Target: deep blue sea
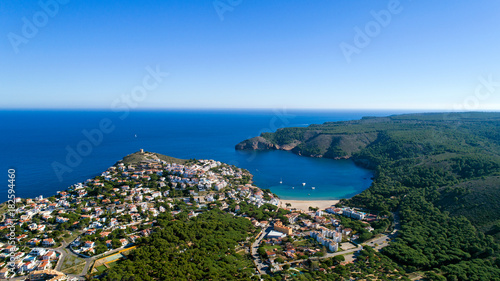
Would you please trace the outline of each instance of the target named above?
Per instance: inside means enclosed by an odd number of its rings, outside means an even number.
[[[211,110],[135,111],[126,116],[111,111],[63,111],[59,110],[45,111],[0,111],[0,129],[2,133],[0,144],[2,151],[1,164],[4,180],[0,202],[7,201],[7,170],[13,167],[16,171],[16,195],[22,197],[49,196],[74,184],[97,175],[126,155],[142,149],[179,158],[215,159],[247,169],[253,174],[255,184],[262,188],[269,188],[283,199],[334,199],[350,197],[370,187],[372,172],[355,166],[350,160],[336,160],[301,157],[284,151],[244,152],[234,150],[235,145],[241,141],[267,131],[274,131],[279,127],[304,126],[325,122],[358,119],[364,116],[385,116],[403,112],[391,111],[314,111],[281,109],[277,110]],[[104,131],[101,138],[94,134],[93,144],[83,132],[94,132],[98,129]],[[82,156],[78,158],[70,151],[79,151]]]

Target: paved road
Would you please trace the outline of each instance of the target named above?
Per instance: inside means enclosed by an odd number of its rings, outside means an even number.
[[[267,272],[267,267],[262,261],[260,256],[257,251],[262,240],[272,229],[272,227],[268,227],[267,229],[263,230],[256,240],[251,246],[251,254],[255,265],[259,274],[262,274]]]
[[[363,246],[359,245],[357,247],[349,250],[332,253],[328,253],[326,254],[322,257],[313,257],[306,259],[299,260],[282,263],[285,264],[289,264],[289,265],[297,263],[301,263],[308,260],[316,260],[329,258],[340,255],[344,255],[357,252],[363,249]],[[356,255],[352,255],[353,257]]]
[[[370,246],[379,251],[383,248],[389,245],[389,242],[394,239],[397,235],[397,233],[401,228],[399,214],[400,213],[397,212],[393,213],[394,217],[394,223],[393,221],[394,229],[390,234],[383,234],[377,237],[372,239],[365,242],[366,245]]]
[[[390,240],[394,239],[397,235],[397,233],[401,228],[399,214],[398,212],[393,213],[394,217],[394,231],[389,234],[383,234],[377,237],[367,241],[364,244],[372,247],[380,251],[380,249],[389,245]],[[357,252],[363,249],[363,246],[358,244],[356,248],[344,251],[332,253],[328,253],[322,257],[313,257],[308,260],[317,260],[321,259],[330,258],[339,255],[345,255],[345,261],[354,261],[356,257]],[[302,259],[304,260],[299,260],[288,262],[283,263],[282,265],[286,264],[290,265],[296,263],[300,263],[305,261],[308,259]]]
[[[58,251],[61,255],[55,269],[59,271],[66,256],[73,255],[85,260],[86,264],[80,275],[68,275],[68,277],[77,279],[78,280],[85,280],[84,275],[88,272],[93,261],[104,255],[103,254],[89,258],[83,258],[69,250],[69,243],[63,242],[61,246],[54,249]],[[397,232],[401,229],[400,221],[398,211],[394,213],[394,231],[390,234],[384,234],[363,243],[372,247],[378,250],[382,249],[384,247],[388,246],[390,240],[391,240],[397,236]],[[269,227],[263,230],[256,240],[251,246],[251,254],[259,274],[263,274],[268,273],[269,267],[263,263],[257,251],[262,240],[273,228]],[[316,260],[330,258],[339,255],[345,255],[346,261],[354,261],[357,252],[363,249],[363,245],[357,245],[356,248],[344,251],[332,253],[328,253],[322,257],[313,257],[308,259],[312,260]],[[284,263],[280,265],[289,264],[289,265],[306,261],[307,259],[303,259]],[[19,276],[21,277],[10,278],[9,280],[25,280],[27,276]],[[115,250],[105,253],[107,255],[118,251],[122,249],[115,249]]]
[[[68,246],[70,243],[68,243],[63,240],[60,246],[54,249],[54,250],[58,251],[61,255],[60,256],[57,264],[54,269],[58,271],[60,271],[60,267],[61,268],[65,258],[69,255],[75,256],[74,255],[71,251],[69,251],[67,250]]]
[[[55,270],[60,271],[65,258],[69,255],[69,254],[66,248],[65,250],[64,247],[60,247],[56,249],[60,254],[60,256],[58,262],[54,268]]]
[[[81,257],[74,253],[69,249],[69,244],[71,243],[68,243],[63,240],[63,241],[59,247],[52,249],[60,253],[60,256],[58,262],[55,266],[54,269],[61,272],[61,268],[64,262],[64,259],[68,257],[68,256],[72,256],[77,257],[83,259]],[[84,269],[81,274],[76,275],[72,274],[68,274],[67,276],[72,280],[85,280],[84,276],[87,272],[88,268],[91,264],[93,260],[93,258],[87,258],[86,260],[85,258],[86,265]],[[8,279],[10,280],[24,280],[28,277],[26,276],[20,276],[18,277]],[[80,234],[84,232],[82,230],[82,232]]]
[[[54,267],[54,270],[60,271],[65,259],[69,256],[77,257],[85,261],[85,266],[80,274],[68,274],[69,279],[74,280],[85,280],[85,276],[90,269],[93,262],[97,259],[105,255],[111,254],[123,249],[124,248],[118,248],[100,255],[87,258],[84,258],[78,255],[77,253],[73,252],[69,245],[72,241],[68,243],[63,240],[60,246],[56,248],[52,249],[60,253],[60,255],[57,263]],[[25,280],[28,276],[18,276],[20,277],[9,278],[9,280]],[[144,220],[140,220],[133,222],[126,225],[127,226],[135,225],[139,224]],[[81,230],[79,235],[82,235],[85,231]],[[3,215],[3,219],[5,219],[5,215]]]
[[[70,255],[74,255],[72,252],[67,250],[67,246],[70,244],[65,242],[63,241],[59,247],[50,250],[58,251],[56,252],[60,253],[60,255],[57,263],[54,268],[55,270],[60,271],[61,268],[65,258]],[[9,280],[24,280],[28,277],[26,276],[17,276],[19,277],[9,278]],[[77,277],[79,276],[73,275],[67,275],[70,277]],[[80,280],[85,280],[84,278],[80,278]]]

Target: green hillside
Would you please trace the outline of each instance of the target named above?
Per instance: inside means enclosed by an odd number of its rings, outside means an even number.
[[[366,117],[356,121],[332,122],[301,128],[283,128],[274,133],[265,133],[260,136],[270,143],[264,149],[281,149],[285,145],[294,143],[293,152],[304,156],[335,158],[351,158],[358,164],[375,170],[375,178],[370,188],[348,200],[343,200],[344,204],[370,208],[374,210],[399,212],[402,226],[399,237],[383,252],[411,272],[417,270],[434,271],[450,280],[492,280],[500,277],[498,253],[500,237],[500,113],[476,113],[443,113],[399,115],[380,118]],[[256,138],[237,144],[236,149],[263,148],[255,143]]]
[[[498,220],[498,214],[500,214],[500,176],[490,176],[488,177],[483,177],[479,179],[462,182],[456,185],[444,187],[439,190],[442,195],[435,203],[443,210],[451,213],[455,215],[462,215],[468,219],[481,230],[495,236],[500,242],[500,223]]]
[[[253,233],[254,229],[249,220],[224,213],[218,210],[213,210],[204,213],[190,220],[173,220],[170,214],[158,217],[158,223],[162,229],[149,237],[143,238],[137,243],[140,247],[130,253],[126,260],[117,264],[101,280],[118,280],[249,280],[253,272],[251,259],[234,251],[235,246]]]
[[[165,161],[168,163],[172,163],[183,164],[187,162],[188,160],[176,158],[157,153],[149,152],[141,152],[139,151],[126,156],[121,161],[125,164],[135,164],[143,162],[155,162],[159,160]]]

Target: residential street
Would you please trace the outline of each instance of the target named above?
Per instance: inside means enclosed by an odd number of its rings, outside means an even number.
[[[257,251],[262,240],[272,229],[272,227],[269,227],[262,231],[262,233],[257,237],[256,241],[252,244],[251,249],[251,254],[254,261],[254,263],[259,273],[260,274],[267,273],[268,267],[264,264],[259,255]]]
[[[364,244],[372,247],[377,250],[379,250],[389,245],[390,240],[394,239],[397,235],[397,233],[400,229],[399,213],[395,211],[394,216],[394,231],[390,234],[383,234],[378,237],[374,238],[363,243]],[[350,262],[355,260],[357,252],[363,249],[363,246],[358,244],[356,248],[344,251],[337,252],[333,253],[328,253],[322,257],[318,257],[308,258],[311,260],[316,260],[330,258],[339,255],[344,255],[346,261]],[[303,262],[308,259],[304,259],[302,260],[298,260],[290,262],[286,262],[282,264],[288,264],[290,265]]]

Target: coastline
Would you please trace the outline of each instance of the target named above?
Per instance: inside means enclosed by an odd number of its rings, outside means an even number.
[[[291,208],[295,208],[302,211],[307,212],[309,211],[309,207],[314,207],[323,210],[332,206],[333,205],[337,204],[340,200],[292,200],[280,199],[280,207],[286,208],[286,203],[287,203],[291,204]]]

